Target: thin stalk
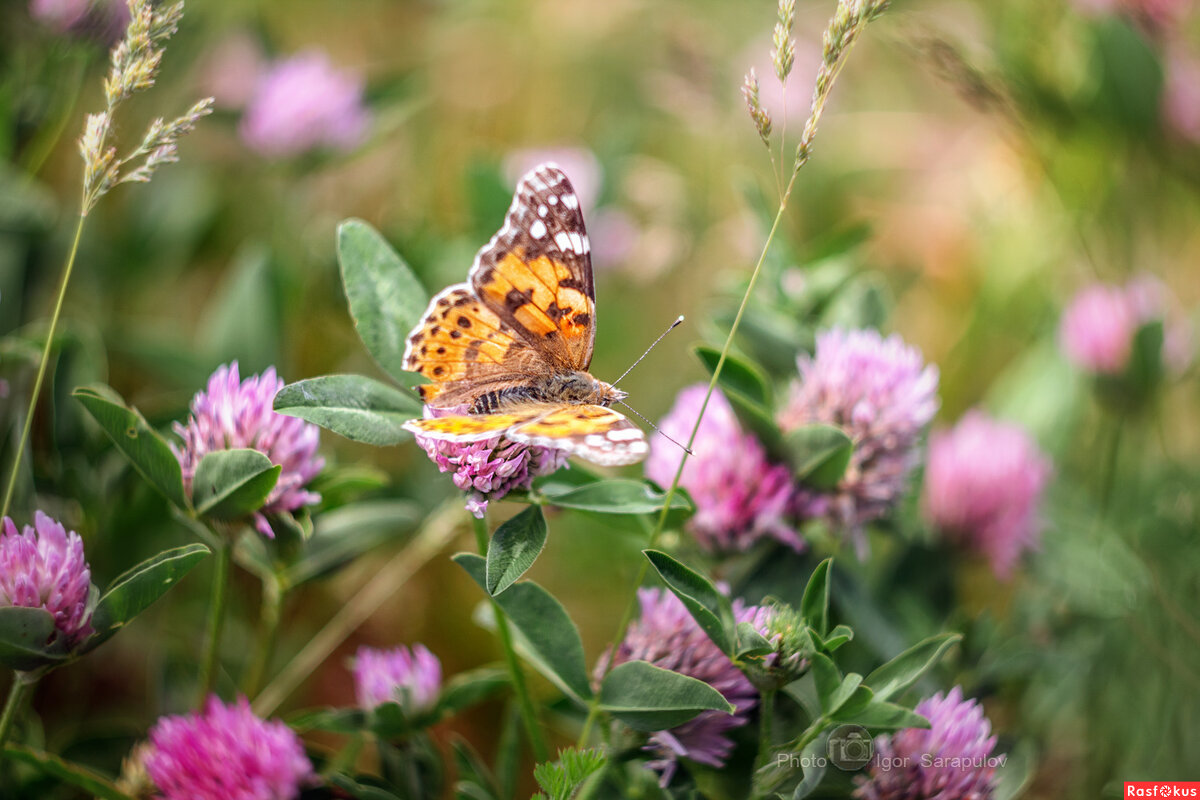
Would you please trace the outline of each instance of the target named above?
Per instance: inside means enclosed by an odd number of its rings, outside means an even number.
[[[248,697],[255,697],[261,689],[273,655],[277,639],[284,591],[278,578],[272,577],[263,581],[261,607],[261,628],[258,648],[245,682],[244,689]]]
[[[2,750],[8,739],[18,708],[23,700],[28,688],[31,684],[21,679],[20,673],[14,671],[12,682],[3,711],[0,715],[0,750]]]
[[[47,369],[60,315],[63,307],[68,285],[73,269],[86,217],[81,214],[76,229],[71,247],[65,265],[60,287],[28,406],[20,438],[13,456],[13,462],[5,494],[0,517],[8,516],[25,449],[28,443],[35,411]]]
[[[228,591],[228,580],[231,558],[231,547],[227,539],[223,537],[217,550],[215,570],[211,594],[204,652],[201,663],[201,670],[198,683],[197,708],[201,708],[212,690],[218,663],[219,646]]]
[[[777,690],[769,689],[762,692],[760,708],[760,722],[758,750],[755,761],[755,774],[759,773],[768,763],[771,750],[774,703]],[[753,799],[766,798],[768,794],[756,788],[752,794]]]
[[[548,750],[537,719],[520,664],[513,645],[511,632],[504,613],[494,598],[489,598],[491,603],[499,635],[523,722],[527,733],[535,760],[539,763],[548,761]],[[486,520],[473,517],[473,527],[479,553],[486,558],[489,538]]]
[[[271,716],[281,703],[336,650],[341,643],[387,601],[413,574],[427,563],[453,538],[462,515],[461,501],[456,500],[445,505],[429,517],[420,533],[371,577],[370,581],[348,600],[330,620],[273,679],[252,702],[253,711],[261,717]]]
[[[798,174],[798,168],[792,173],[776,214],[715,367],[698,415],[687,442],[687,451],[692,449],[706,410],[759,277],[765,260],[784,214]],[[663,532],[673,499],[678,489],[688,455],[686,451],[681,454],[681,459],[673,479],[665,495],[663,508],[651,533],[647,545],[647,549],[654,549]],[[620,620],[616,634],[612,640],[614,652],[624,638],[637,606],[637,590],[645,579],[650,565],[648,560],[643,559],[633,584],[633,591]],[[586,746],[599,709],[598,695],[592,699],[577,746],[581,748]],[[603,669],[606,674],[614,659],[610,658]]]
[[[1100,513],[1102,518],[1107,516],[1112,502],[1118,468],[1121,442],[1124,425],[1124,416],[1119,416],[1113,422],[1103,469],[1100,502]]]

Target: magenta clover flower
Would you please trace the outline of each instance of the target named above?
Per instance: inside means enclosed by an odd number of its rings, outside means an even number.
[[[722,694],[737,709],[733,715],[717,711],[706,711],[680,726],[652,734],[645,749],[656,756],[647,766],[660,773],[660,785],[664,787],[670,782],[682,758],[715,767],[722,767],[735,745],[725,734],[748,723],[750,713],[758,701],[758,691],[697,624],[681,601],[667,590],[646,588],[638,591],[641,610],[640,618],[631,625],[613,660],[614,666],[630,661],[640,660],[704,681]],[[736,621],[751,621],[759,609],[745,606],[735,599],[733,606]],[[605,654],[597,665],[596,674],[598,679],[607,668],[610,654]]]
[[[18,607],[43,608],[53,616],[56,630],[68,646],[78,645],[93,634],[91,623],[93,609],[90,567],[85,559],[82,539],[73,531],[68,533],[62,525],[39,510],[35,514],[34,526],[25,526],[21,533],[9,517],[3,519],[0,535],[0,607]]]
[[[1141,275],[1120,286],[1099,283],[1088,286],[1077,293],[1064,311],[1059,328],[1060,344],[1069,361],[1081,369],[1098,375],[1120,375],[1130,363],[1135,335],[1140,327],[1154,321],[1164,322],[1162,354],[1163,363],[1173,373],[1181,373],[1187,368],[1192,356],[1191,330],[1186,322],[1176,318],[1169,293],[1160,280],[1148,275]]]
[[[850,436],[854,445],[853,456],[838,486],[832,491],[803,490],[797,495],[797,509],[804,517],[823,517],[844,530],[856,544],[861,557],[867,548],[862,526],[889,513],[906,492],[910,474],[919,460],[918,441],[937,410],[938,369],[925,363],[919,351],[895,335],[885,338],[875,330],[831,330],[817,334],[815,355],[798,358],[799,380],[778,420],[784,432],[815,423],[837,426]]]
[[[355,656],[352,667],[358,706],[368,710],[389,702],[395,702],[401,705],[408,714],[415,714],[433,709],[441,690],[442,672],[439,660],[424,645],[416,644],[410,649],[402,645],[386,651],[360,646]]]
[[[907,728],[892,735],[877,737],[868,776],[858,776],[854,796],[860,800],[989,800],[995,789],[995,769],[1005,759],[990,755],[997,741],[980,705],[974,700],[963,700],[961,689],[955,686],[944,698],[940,692],[918,704],[914,711],[930,720],[930,729]]]
[[[363,104],[363,79],[354,73],[336,69],[324,52],[314,50],[301,53],[275,64],[264,70],[250,98],[239,129],[240,137],[255,152],[269,158],[288,158],[321,148],[347,151],[360,144],[365,137],[370,123],[370,116]]]
[[[186,426],[175,422],[174,430],[183,440],[182,446],[170,445],[181,463],[185,488],[190,496],[196,468],[205,455],[216,450],[245,448],[260,451],[282,469],[277,482],[261,509],[253,514],[253,520],[258,531],[271,539],[274,535],[265,514],[290,512],[320,501],[320,496],[304,488],[322,469],[325,461],[317,455],[319,431],[316,426],[295,418],[276,413],[273,409],[273,397],[284,385],[272,366],[262,373],[240,381],[237,361],[228,366],[220,366],[210,378],[206,390],[197,393],[190,404],[191,414]]]
[[[1007,577],[1023,551],[1037,547],[1039,535],[1038,503],[1052,472],[1051,463],[1025,431],[1018,426],[994,420],[977,411],[971,411],[952,430],[934,433],[931,437],[924,484],[923,507],[928,520],[952,541],[986,555],[997,577]]]
[[[415,439],[442,472],[451,472],[454,485],[467,493],[466,507],[476,518],[483,518],[489,501],[501,499],[511,491],[529,488],[534,478],[554,472],[566,465],[569,456],[564,450],[531,446],[511,441],[501,435],[475,442],[461,443],[435,439],[417,434]],[[425,418],[467,413],[465,407],[441,409],[425,406]]]
[[[697,511],[687,525],[703,548],[711,552],[745,551],[763,538],[773,538],[800,552],[806,546],[788,520],[794,488],[789,467],[769,462],[763,447],[753,435],[743,431],[728,401],[719,390],[714,390],[692,447],[694,455],[686,460],[680,482],[694,500]],[[688,440],[707,391],[707,386],[698,384],[684,389],[679,394],[672,409],[658,426],[669,436],[680,441]],[[645,469],[647,477],[662,486],[671,485],[683,454],[678,446],[662,437],[653,437]]]
[[[145,769],[166,800],[293,800],[313,777],[313,768],[296,733],[282,722],[262,720],[253,713],[246,698],[240,697],[232,705],[224,705],[216,695],[210,697],[202,713],[161,717],[149,732],[150,745],[143,756]]]

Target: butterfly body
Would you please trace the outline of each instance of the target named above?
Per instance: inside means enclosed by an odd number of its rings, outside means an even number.
[[[627,464],[642,460],[649,450],[643,432],[610,406],[626,394],[588,373],[595,336],[595,299],[589,244],[577,197],[567,177],[556,166],[546,164],[528,173],[519,183],[504,226],[477,255],[467,283],[452,285],[432,299],[421,323],[408,336],[404,367],[433,381],[418,389],[435,416],[406,422],[404,427],[427,438],[470,443],[498,436],[534,446],[557,448],[602,465]]]

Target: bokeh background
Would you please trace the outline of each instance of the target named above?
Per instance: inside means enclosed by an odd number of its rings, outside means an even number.
[[[748,68],[770,75],[771,2],[658,1],[190,1],[155,88],[123,108],[117,135],[130,144],[153,116],[180,114],[198,96],[215,94],[217,107],[149,185],[118,187],[90,217],[65,309],[59,356],[33,432],[37,502],[83,535],[98,585],[147,555],[191,539],[68,396],[80,383],[107,381],[158,426],[186,417],[186,404],[216,366],[237,358],[245,375],[274,364],[288,381],[340,371],[382,376],[361,346],[347,312],[334,254],[337,222],[359,216],[380,229],[433,291],[463,278],[475,251],[499,226],[517,176],[544,158],[556,159],[578,185],[594,247],[599,318],[594,374],[612,380],[680,313],[689,320],[623,382],[639,412],[659,419],[679,389],[706,375],[689,350],[698,339],[721,341],[775,209],[770,165],[737,91]],[[1193,778],[1200,731],[1200,560],[1196,550],[1200,431],[1194,372],[1175,380],[1127,430],[1109,507],[1098,513],[1112,421],[1059,351],[1056,332],[1063,305],[1083,285],[1150,273],[1164,280],[1182,317],[1200,301],[1200,17],[1188,0],[897,0],[852,53],[792,199],[761,297],[797,294],[820,275],[844,287],[811,324],[876,324],[916,345],[941,370],[941,426],[977,405],[1026,427],[1055,462],[1040,551],[1005,582],[969,559],[952,565],[900,529],[858,576],[885,609],[888,634],[909,641],[945,627],[968,631],[944,675],[982,698],[1004,745],[1028,765],[1027,797],[1096,796],[1122,779]],[[75,145],[86,112],[97,110],[116,10],[107,2],[0,2],[0,308],[0,401],[7,458],[78,211],[80,161]],[[112,771],[157,714],[187,706],[209,582],[204,566],[100,652],[44,681],[34,698],[47,748]],[[496,659],[495,639],[472,621],[478,590],[442,553],[422,568],[287,701],[283,710],[353,701],[346,662],[357,645],[424,641],[452,673]],[[593,660],[611,635],[639,558],[639,531],[562,515],[532,575],[568,606]],[[365,500],[412,499],[423,514],[454,492],[416,446],[376,450],[324,434],[321,449],[331,464],[359,466]],[[395,523],[373,552],[288,599],[275,670],[413,535],[418,515]],[[799,0],[795,72],[785,93],[765,79],[763,97],[779,130],[803,126],[831,1]],[[498,701],[437,729],[439,742],[460,733],[486,754],[497,748],[506,712]],[[233,643],[254,637],[259,582],[238,570],[228,634]],[[262,77],[300,55],[316,77],[264,110]]]

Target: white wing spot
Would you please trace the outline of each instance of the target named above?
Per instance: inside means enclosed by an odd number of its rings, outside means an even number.
[[[590,253],[590,242],[589,238],[585,235],[582,236],[583,253]]]
[[[570,249],[573,249],[570,234],[564,231],[561,231],[555,234],[555,243],[562,252],[566,252]]]
[[[538,215],[541,217],[546,217],[548,213],[548,206],[544,205],[539,205],[538,210]]]
[[[578,232],[570,232],[569,235],[574,252],[581,255],[585,252],[582,240]]]
[[[640,439],[643,435],[641,431],[635,428],[627,428],[609,432],[607,435],[609,439],[620,442],[625,441]]]
[[[529,232],[532,237],[536,239],[543,239],[547,233],[547,228],[544,222],[540,219],[534,221],[529,228]]]
[[[604,435],[600,434],[589,434],[585,439],[586,445],[590,447],[602,447],[606,443]]]
[[[563,195],[562,199],[565,206],[570,209],[578,209],[578,199],[576,195],[572,193]]]
[[[547,200],[548,204],[552,206],[557,205],[558,201],[557,195],[550,195]]]

